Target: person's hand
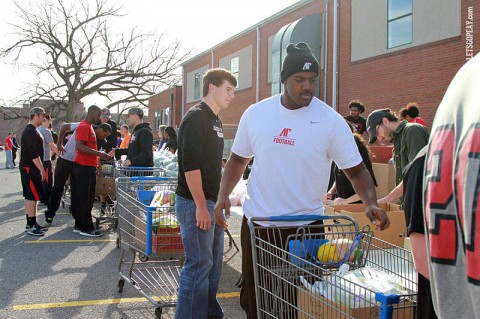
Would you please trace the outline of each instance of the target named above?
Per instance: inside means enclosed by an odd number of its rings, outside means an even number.
[[[210,214],[206,206],[203,207],[197,206],[196,211],[196,213],[197,227],[202,230],[208,230],[212,226],[212,222]]]
[[[367,206],[366,209],[366,215],[370,220],[375,227],[376,230],[383,230],[387,229],[390,225],[390,221],[386,213],[380,208],[376,205],[371,205],[373,206]]]
[[[57,146],[58,155],[61,155],[65,153],[65,149],[64,149],[63,145],[60,144],[58,145]]]
[[[228,225],[225,219],[228,219],[230,216],[230,210],[231,204],[230,199],[226,196],[219,196],[216,203],[214,208],[214,212],[215,220],[216,224],[225,229],[227,229]],[[223,213],[223,212],[225,212],[225,217]]]
[[[99,151],[99,156],[102,160],[107,161],[111,161],[113,158],[109,155],[106,153],[102,151],[100,153]]]
[[[386,196],[377,200],[378,204],[387,203],[389,202],[388,197],[389,196]]]
[[[127,160],[123,161],[122,165],[125,166],[130,166],[131,164],[130,160],[129,159],[125,159]]]
[[[112,157],[112,159],[115,155],[115,149],[111,149],[109,153],[108,151],[108,155]]]
[[[331,200],[332,200],[333,196],[331,193],[326,193],[323,197],[323,199],[322,200],[325,205],[328,205]]]
[[[333,201],[333,205],[344,205],[349,204],[346,198],[342,198],[338,197]]]
[[[41,171],[40,169],[41,179],[42,182],[46,180],[46,173],[44,169],[42,169]]]

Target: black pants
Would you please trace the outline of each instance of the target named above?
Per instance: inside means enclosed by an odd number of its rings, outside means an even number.
[[[95,191],[96,177],[96,167],[90,166],[83,166],[77,163],[74,163],[74,170],[71,181],[72,189],[72,214],[75,220],[75,227],[82,231],[87,232],[94,230],[92,219],[91,211],[93,207]]]
[[[240,294],[240,304],[245,311],[248,319],[257,319],[257,314],[256,297],[254,275],[252,248],[250,230],[248,226],[247,218],[244,216],[242,221],[241,230],[242,263],[243,285]],[[278,241],[281,237],[281,242],[285,243],[288,236],[296,234],[298,228],[294,227],[289,227],[281,229],[261,229],[254,235],[270,243],[272,239]],[[284,298],[292,304],[296,304],[296,297],[295,292],[291,293],[285,292]],[[323,225],[323,221],[317,221],[311,225]],[[295,317],[291,313],[285,315],[286,318]],[[295,312],[294,308],[286,311]],[[277,234],[279,230],[280,235]]]
[[[59,157],[57,160],[57,162],[54,174],[54,181],[49,200],[48,205],[48,209],[45,213],[45,218],[53,218],[60,205],[63,192],[67,181],[73,173],[73,162]]]
[[[52,164],[50,160],[46,160],[48,161],[43,161],[43,166],[45,170],[45,181],[42,182],[42,191],[41,202],[48,205],[50,196],[52,189],[53,183],[53,179]]]

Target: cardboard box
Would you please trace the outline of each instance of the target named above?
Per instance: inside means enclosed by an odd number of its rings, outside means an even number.
[[[370,225],[375,237],[400,247],[404,247],[404,240],[407,233],[405,217],[403,210],[401,210],[399,205],[389,203],[385,204],[378,204],[387,214],[390,220],[390,227],[383,231],[379,231],[375,230],[369,219],[367,217],[365,213],[365,205],[363,204],[335,205],[337,206],[326,206],[325,209],[326,214],[332,215],[336,214],[350,216],[356,220],[360,229],[365,225]]]
[[[369,145],[370,152],[372,153],[371,159],[372,163],[388,163],[388,162],[392,157],[393,146],[389,145],[390,146],[380,145]]]
[[[163,227],[156,228],[155,231],[152,231],[152,253],[173,254],[183,253],[184,249],[182,242],[180,230],[180,226],[175,228]],[[146,247],[146,221],[142,220],[136,217],[134,222],[135,228],[135,241],[136,245],[140,250],[145,251]]]
[[[319,319],[331,319],[329,318],[342,319],[352,318],[359,319],[370,319],[379,318],[379,314],[380,306],[376,306],[360,308],[351,308],[339,304],[320,295],[313,295],[302,287],[297,290],[298,319],[310,319],[314,318]],[[393,319],[411,319],[415,317],[415,306],[413,302],[408,301],[400,303],[398,309],[393,310]]]
[[[389,194],[396,186],[395,170],[395,166],[391,164],[377,163],[372,163],[373,171],[377,181],[378,187],[376,188],[377,198],[382,198]]]
[[[95,194],[100,195],[116,195],[115,178],[113,177],[98,177],[97,175],[96,179]]]

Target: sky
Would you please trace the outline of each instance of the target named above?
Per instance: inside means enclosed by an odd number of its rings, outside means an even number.
[[[192,50],[191,58],[196,55],[248,28],[299,1],[297,0],[277,0],[269,1],[247,0],[236,1],[208,0],[199,1],[195,0],[112,0],[117,4],[123,4],[123,12],[128,14],[115,23],[115,27],[120,31],[127,32],[133,28],[147,31],[164,32],[166,37],[180,41],[185,51]],[[17,100],[26,89],[29,83],[35,82],[36,76],[28,67],[28,60],[35,57],[26,57],[22,64],[15,65],[10,61],[0,60],[0,100],[4,100],[7,106],[11,105],[12,101]],[[14,39],[9,23],[14,23],[18,15],[12,0],[3,0],[0,15],[0,45],[3,48]],[[43,0],[20,0],[24,2],[43,2]],[[85,0],[94,2],[96,0]],[[88,101],[83,102],[88,105]],[[102,107],[101,103],[96,103]]]

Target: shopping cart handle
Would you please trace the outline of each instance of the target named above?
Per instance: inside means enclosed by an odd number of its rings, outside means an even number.
[[[121,166],[122,169],[127,170],[153,170],[158,168],[155,167],[150,167],[134,166]]]
[[[297,221],[318,221],[323,220],[332,219],[332,217],[327,215],[298,215],[296,216],[281,216],[259,217],[251,217],[252,221],[278,221],[282,222]]]
[[[130,178],[131,181],[167,181],[173,179],[169,177],[164,177],[148,176],[135,176]]]

